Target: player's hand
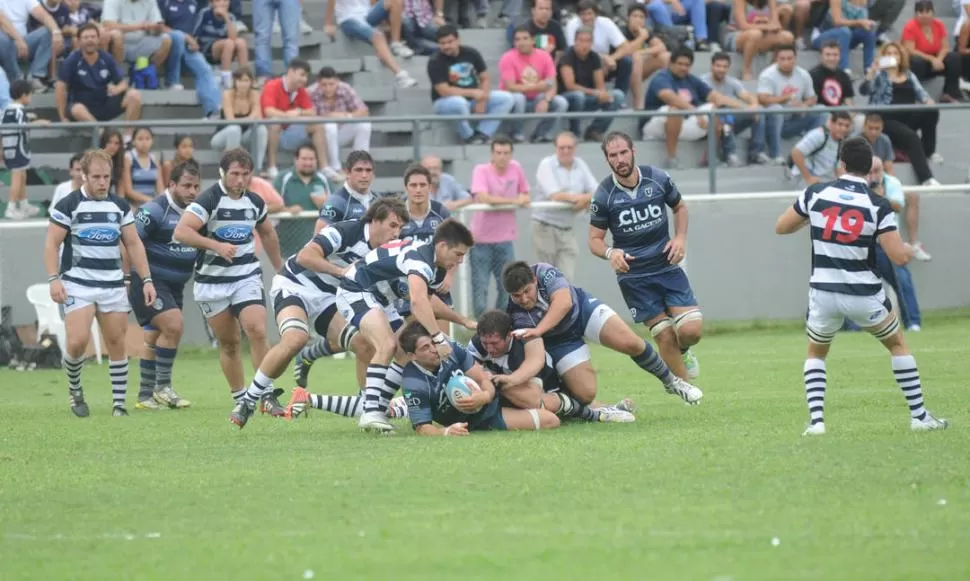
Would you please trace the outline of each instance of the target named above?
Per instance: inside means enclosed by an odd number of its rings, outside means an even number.
[[[146,306],[152,306],[155,301],[157,297],[156,290],[152,282],[144,283],[143,288],[144,302]]]
[[[17,51],[18,60],[23,60],[27,59],[29,53],[29,49],[27,44],[23,39],[19,39],[15,41],[16,52]]]
[[[455,406],[461,411],[465,413],[474,413],[478,411],[489,402],[489,397],[488,392],[482,391],[475,391],[470,396],[462,397],[456,401]]]
[[[447,340],[441,343],[435,344],[435,348],[439,356],[442,361],[451,355],[452,349]]]
[[[523,341],[525,341],[542,337],[542,333],[536,328],[525,328],[523,329],[519,329],[512,331],[513,335]]]
[[[236,254],[236,246],[228,243],[217,243],[215,251],[219,256],[228,262],[232,262]]]
[[[50,283],[49,287],[50,297],[55,303],[64,304],[67,299],[67,294],[62,282],[59,278]]]
[[[685,242],[682,237],[675,237],[666,244],[663,251],[666,253],[668,260],[671,264],[679,264],[684,258],[686,253]]]
[[[511,380],[511,376],[507,375],[495,375],[490,378],[492,382],[496,387],[500,389],[512,385]]]
[[[445,428],[443,435],[446,436],[468,436],[467,423],[465,422],[459,422],[451,425]]]
[[[628,272],[630,268],[628,262],[634,260],[633,256],[627,254],[621,250],[615,249],[608,260],[615,272],[622,273]]]

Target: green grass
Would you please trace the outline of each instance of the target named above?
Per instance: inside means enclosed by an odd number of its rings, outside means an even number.
[[[908,336],[920,363],[929,408],[954,423],[946,433],[911,434],[907,411],[880,346],[862,334],[840,335],[829,363],[828,435],[817,440],[800,437],[807,413],[801,383],[804,335],[790,328],[714,334],[699,346],[705,403],[693,409],[668,396],[625,357],[594,349],[603,400],[633,396],[641,408],[633,425],[572,425],[549,433],[488,433],[461,439],[419,439],[403,426],[393,438],[361,434],[351,421],[319,412],[291,424],[258,416],[240,433],[226,421],[231,404],[214,355],[195,355],[176,362],[176,386],[196,404],[185,411],[134,412],[131,418],[111,418],[106,366],[87,365],[84,376],[93,417],[82,421],[71,416],[60,372],[0,373],[0,543],[0,579],[301,579],[311,569],[315,579],[796,579],[970,579],[970,484],[968,480],[967,317],[932,320],[923,333]],[[317,391],[351,392],[352,361],[323,361],[310,378]]]

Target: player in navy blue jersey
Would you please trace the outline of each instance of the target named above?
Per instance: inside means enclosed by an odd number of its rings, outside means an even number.
[[[581,402],[588,405],[594,401],[597,388],[595,372],[590,362],[590,351],[585,340],[593,341],[631,357],[638,366],[660,380],[668,393],[679,396],[688,404],[697,404],[703,396],[701,390],[673,374],[649,343],[638,337],[610,307],[573,285],[552,265],[540,263],[531,266],[522,260],[507,264],[503,271],[502,282],[510,297],[508,308],[517,336],[523,340],[538,337],[543,338],[556,370],[571,395]]]
[[[616,273],[620,290],[635,322],[646,324],[657,343],[659,353],[671,370],[682,379],[691,379],[699,376],[699,365],[690,348],[700,340],[702,331],[702,315],[685,271],[680,265],[685,258],[688,217],[687,208],[675,184],[665,171],[646,165],[636,165],[634,146],[630,137],[622,132],[612,132],[604,139],[602,147],[612,171],[610,176],[601,182],[592,199],[588,245],[594,255],[608,260]],[[670,237],[667,210],[668,206],[674,215],[674,238]],[[613,247],[608,246],[605,239],[607,232],[611,234]]]
[[[318,232],[328,224],[345,220],[360,219],[374,200],[378,197],[371,189],[375,170],[373,157],[366,151],[356,150],[349,154],[346,162],[347,178],[343,186],[330,195],[320,211],[316,226]]]
[[[201,170],[195,161],[178,163],[172,170],[168,187],[162,194],[140,208],[135,217],[135,225],[146,251],[157,297],[151,305],[145,305],[142,280],[136,273],[131,275],[129,295],[135,317],[144,330],[144,344],[140,365],[140,388],[136,409],[157,410],[161,404],[173,408],[185,408],[192,404],[180,396],[171,386],[172,368],[184,327],[182,310],[184,287],[192,277],[199,250],[174,241],[174,231],[183,213],[199,194]]]
[[[503,406],[486,372],[470,353],[459,345],[448,341],[449,353],[443,356],[428,330],[415,320],[405,327],[400,336],[401,347],[409,360],[403,371],[402,387],[408,407],[408,415],[417,434],[425,436],[464,436],[473,431],[504,430],[536,430],[557,428],[560,424],[559,418],[547,409],[519,409]],[[480,389],[452,404],[445,392],[448,383],[452,378],[466,376],[477,383]]]
[[[26,108],[30,106],[32,98],[32,87],[29,81],[17,79],[10,86],[11,103],[0,112],[0,145],[2,145],[2,163],[10,172],[10,195],[4,217],[8,219],[23,219],[33,217],[40,213],[40,209],[30,204],[26,197],[27,172],[31,163],[31,154],[29,140],[29,132],[23,127],[29,123]],[[47,123],[47,120],[39,120],[34,123]]]

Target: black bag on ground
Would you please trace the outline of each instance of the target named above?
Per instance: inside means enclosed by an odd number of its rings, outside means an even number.
[[[11,306],[0,307],[0,365],[6,365],[15,364],[20,360],[23,347],[22,343],[12,323],[11,310]]]

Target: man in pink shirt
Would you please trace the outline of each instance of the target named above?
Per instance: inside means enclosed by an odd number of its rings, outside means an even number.
[[[505,264],[514,260],[514,250],[513,241],[518,237],[515,209],[477,212],[472,217],[470,228],[476,241],[470,253],[473,299],[473,306],[476,319],[486,310],[486,299],[490,275],[495,277],[497,291],[496,308],[505,310],[509,297],[501,282],[502,270]],[[530,206],[529,185],[524,171],[519,163],[511,159],[513,148],[512,140],[499,135],[491,141],[491,163],[477,164],[472,173],[471,190],[476,202],[492,205],[526,207]]]
[[[530,140],[534,143],[547,143],[552,141],[550,134],[558,117],[554,114],[564,112],[568,109],[568,101],[557,93],[557,73],[554,62],[548,52],[536,49],[533,35],[528,25],[522,25],[515,29],[513,39],[514,47],[506,52],[499,61],[500,88],[512,94],[514,99],[512,113],[536,112],[541,114],[552,113],[537,124]],[[513,141],[520,143],[525,141],[523,121],[511,122],[513,129]]]

